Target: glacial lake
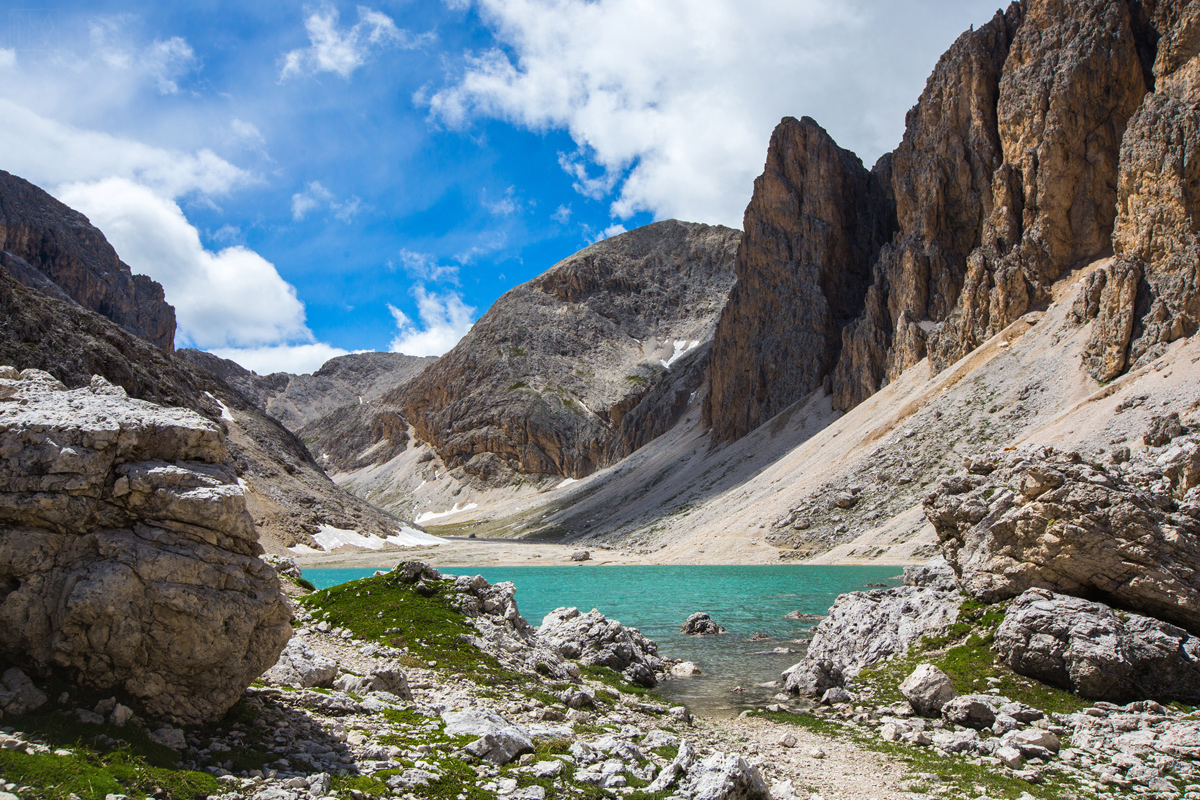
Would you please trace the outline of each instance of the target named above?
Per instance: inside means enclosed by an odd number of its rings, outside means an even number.
[[[547,613],[559,607],[575,606],[585,612],[594,608],[657,641],[660,656],[695,662],[702,675],[667,680],[657,689],[665,698],[705,714],[723,716],[767,702],[779,690],[761,685],[778,679],[780,673],[800,659],[816,620],[786,620],[788,612],[824,615],[840,593],[867,589],[869,584],[899,585],[902,568],[891,566],[758,565],[754,566],[577,566],[545,567],[440,567],[444,574],[481,574],[490,582],[511,581],[517,586],[516,599],[522,615],[535,627]],[[375,574],[375,569],[308,569],[302,574],[319,589]],[[705,611],[728,632],[720,635],[699,637],[680,634],[679,627],[692,612]],[[767,634],[768,640],[749,641],[757,633]],[[791,653],[773,653],[774,648],[788,648]]]

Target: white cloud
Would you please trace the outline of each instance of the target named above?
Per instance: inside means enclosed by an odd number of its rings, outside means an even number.
[[[86,214],[98,226],[133,270],[147,275],[162,283],[168,301],[176,307],[180,341],[203,348],[260,346],[288,342],[312,343],[313,336],[305,323],[305,310],[293,287],[282,279],[272,264],[245,247],[233,246],[215,252],[204,249],[197,230],[186,220],[178,204],[124,178],[109,178],[98,182],[66,185],[56,192],[60,200]]]
[[[0,48],[0,69],[11,69],[16,67],[17,63],[17,57],[15,49],[4,48]]]
[[[391,18],[379,11],[360,6],[358,10],[359,20],[353,27],[339,28],[339,13],[336,8],[326,7],[311,12],[304,21],[310,42],[310,47],[293,50],[284,55],[280,76],[281,80],[300,75],[328,72],[336,74],[345,79],[366,62],[372,51],[388,46],[396,46],[406,49],[413,49],[433,40],[431,34],[416,36],[396,26]]]
[[[761,172],[769,134],[782,116],[808,114],[824,124],[841,143],[870,159],[898,144],[906,110],[914,103],[936,56],[970,23],[986,20],[996,5],[982,0],[920,0],[911,4],[835,0],[474,0],[473,4],[492,31],[499,46],[470,58],[463,75],[427,99],[433,117],[455,126],[480,118],[499,118],[533,130],[562,129],[569,133],[579,150],[560,155],[560,163],[583,196],[610,199],[613,215],[622,220],[639,211],[739,226],[755,177]]]
[[[426,291],[423,285],[416,285],[412,292],[417,302],[420,325],[416,323],[401,310],[392,305],[387,305],[397,324],[397,333],[390,345],[390,351],[416,356],[442,355],[453,347],[472,327],[476,309],[466,305],[456,292],[448,292],[440,294]]]
[[[551,216],[551,219],[562,224],[566,224],[570,219],[572,212],[570,205],[560,205]]]
[[[614,223],[589,239],[592,244],[628,231],[623,224],[618,223]]]
[[[147,72],[154,77],[158,89],[161,94],[177,94],[179,90],[177,79],[191,70],[196,61],[195,53],[188,43],[180,37],[173,37],[164,41],[155,41],[146,50],[143,56]]]
[[[506,189],[504,194],[500,199],[493,201],[489,201],[485,190],[481,200],[485,208],[493,214],[499,216],[510,216],[520,210],[521,206],[521,202],[516,196],[516,191],[515,187],[511,186]]]
[[[279,345],[251,348],[208,348],[210,352],[220,357],[231,360],[252,371],[265,375],[275,372],[286,372],[296,374],[305,374],[312,373],[330,359],[351,352],[323,343],[295,345]]]
[[[401,249],[398,254],[401,266],[408,275],[421,281],[438,282],[447,282],[458,285],[459,265],[442,265],[434,254],[413,251],[406,249]]]
[[[312,211],[321,207],[327,207],[334,217],[344,222],[348,223],[360,212],[362,205],[360,198],[353,196],[344,201],[337,200],[334,194],[316,180],[307,184],[304,192],[294,194],[292,198],[292,216],[295,221],[301,221]]]
[[[265,140],[258,127],[251,123],[234,117],[230,124],[230,128],[236,138],[256,144],[263,144]]]
[[[49,119],[9,100],[0,98],[0,152],[4,153],[4,169],[42,186],[52,186],[75,182],[90,182],[113,177],[121,177],[153,189],[158,195],[173,198],[193,192],[209,195],[221,195],[252,180],[250,174],[206,149],[191,153],[155,147],[130,139],[78,128]]]

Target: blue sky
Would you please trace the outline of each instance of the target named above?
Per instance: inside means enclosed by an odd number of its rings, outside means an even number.
[[[785,115],[811,115],[868,164],[900,141],[904,118],[938,57],[960,32],[989,18],[996,6],[976,0],[588,0],[463,0],[312,4],[91,2],[41,4],[38,10],[0,7],[0,166],[32,181],[89,215],[132,267],[161,281],[179,316],[178,344],[212,350],[258,371],[311,371],[329,357],[348,351],[395,349],[425,356],[447,350],[500,294],[603,236],[670,216],[738,227],[773,126]]]

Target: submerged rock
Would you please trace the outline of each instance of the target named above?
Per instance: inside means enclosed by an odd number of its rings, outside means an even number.
[[[680,632],[689,635],[711,635],[724,633],[725,629],[710,618],[712,617],[706,613],[698,612],[690,615],[680,628]]]
[[[191,411],[128,399],[122,390],[97,377],[88,388],[68,391],[46,372],[0,368],[0,384],[14,391],[0,406],[0,629],[0,658],[35,675],[64,674],[80,685],[120,691],[154,715],[198,724],[220,718],[264,670],[275,662],[290,635],[289,615],[275,572],[257,556],[262,552],[219,427]]]

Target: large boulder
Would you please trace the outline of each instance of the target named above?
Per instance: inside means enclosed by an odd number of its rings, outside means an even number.
[[[532,752],[534,747],[528,731],[491,712],[475,710],[442,713],[446,734],[453,737],[463,736],[478,737],[464,748],[471,754],[499,765],[507,764],[522,753]]]
[[[695,800],[770,800],[771,796],[767,786],[757,769],[738,754],[717,752],[697,762],[693,763],[680,783],[680,793]]]
[[[938,532],[944,553],[965,592],[986,603],[1009,599],[1034,586],[1076,596],[1104,596],[1124,607],[1179,624],[1194,633],[1200,632],[1200,488],[1200,442],[1194,434],[1173,440],[1169,447],[1140,453],[1123,465],[1089,463],[1077,454],[1057,452],[1052,448],[1029,448],[995,455],[996,468],[987,475],[970,474],[942,479],[925,499],[925,513]]]
[[[1191,704],[1200,703],[1200,640],[1174,625],[1143,616],[1120,613],[1103,604],[1031,588],[1015,600],[996,633],[994,646],[1001,659],[1018,673],[1076,692],[1086,698],[1123,703],[1138,700],[1180,701]]]
[[[263,676],[264,681],[272,684],[292,686],[298,688],[331,687],[338,672],[338,663],[316,651],[302,639],[297,638],[289,641],[276,663]]]
[[[655,686],[667,667],[658,656],[656,643],[648,639],[635,628],[625,627],[617,620],[609,620],[601,613],[594,609],[585,614],[572,607],[556,609],[545,616],[538,630],[539,638],[563,657],[580,661],[585,664],[606,666],[622,674],[633,683],[648,687]]]
[[[278,656],[290,636],[290,618],[275,572],[257,556],[262,552],[219,427],[190,411],[128,399],[123,391],[96,377],[90,387],[68,391],[46,372],[0,367],[0,470],[0,657],[35,676],[65,675],[78,684],[121,693],[151,714],[193,724],[219,719]]]
[[[782,675],[786,686],[790,692],[819,696],[858,673],[864,667],[893,655],[903,653],[925,636],[941,632],[956,620],[961,598],[957,593],[924,587],[905,586],[891,589],[849,593],[838,597],[827,618],[815,628],[805,658]]]

